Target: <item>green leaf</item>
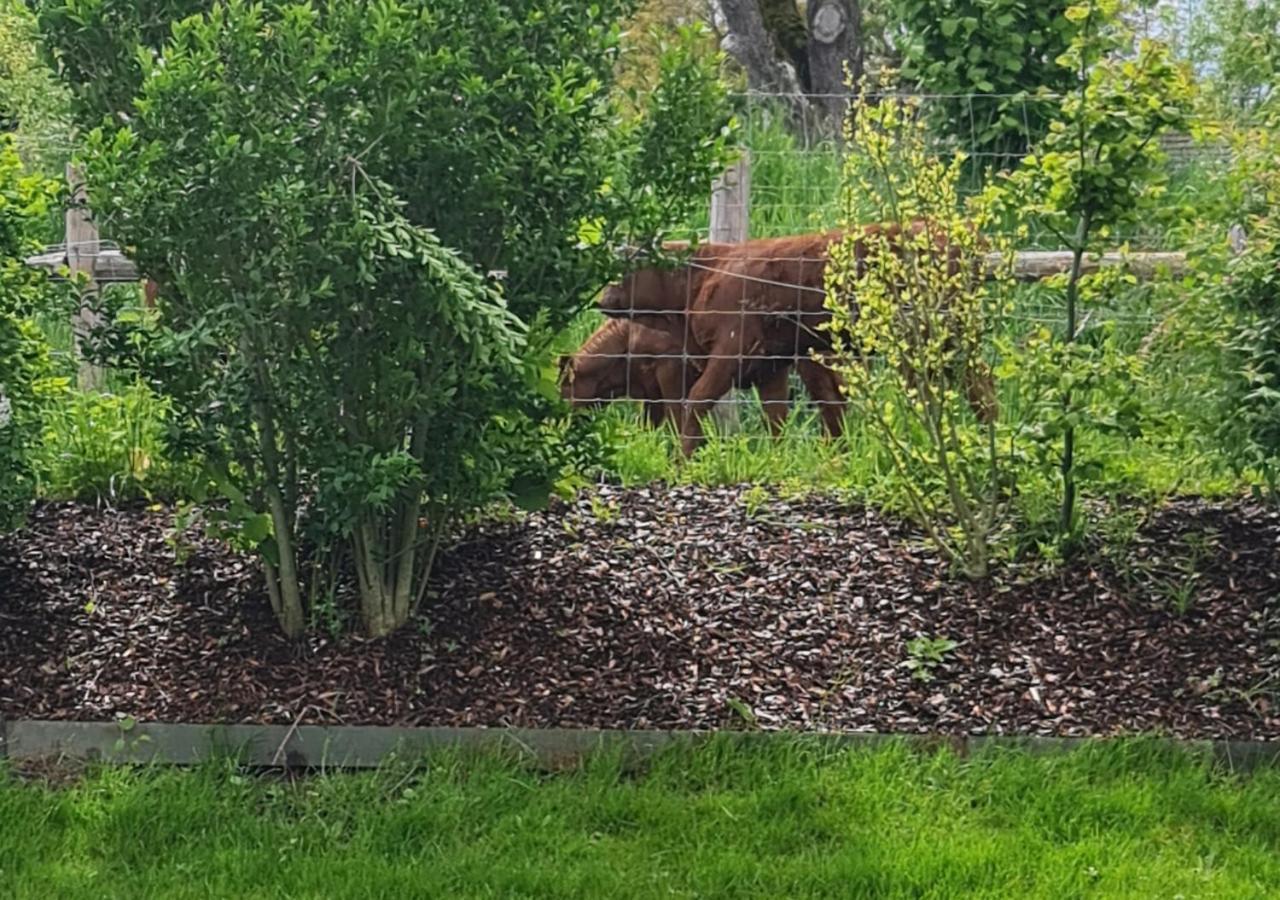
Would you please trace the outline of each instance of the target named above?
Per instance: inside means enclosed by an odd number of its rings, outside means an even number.
[[[249,517],[240,523],[240,534],[250,545],[256,545],[273,535],[274,530],[271,516],[264,512]]]
[[[508,495],[513,503],[519,508],[529,512],[538,511],[546,508],[554,489],[554,484],[551,479],[545,477],[523,476],[514,479],[508,489]]]

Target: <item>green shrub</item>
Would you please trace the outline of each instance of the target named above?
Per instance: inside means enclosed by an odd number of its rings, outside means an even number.
[[[36,239],[58,190],[55,183],[25,172],[10,135],[0,137],[0,530],[19,523],[34,492],[30,455],[39,439],[41,416],[49,396],[65,389],[65,381],[57,377],[47,343],[32,318],[43,309],[56,305],[60,292],[43,274],[25,267],[22,259],[40,246]]]
[[[1244,252],[1231,263],[1219,286],[1232,319],[1227,346],[1229,377],[1223,397],[1221,435],[1224,448],[1237,466],[1257,472],[1271,501],[1280,500],[1280,223],[1275,212],[1280,203],[1280,129],[1275,125],[1250,131],[1250,146],[1243,167],[1260,189],[1264,205],[1248,217],[1249,242]]]
[[[102,129],[91,136],[88,165],[91,199],[142,267],[161,283],[159,328],[109,335],[119,363],[130,362],[171,399],[179,449],[204,461],[226,502],[227,532],[260,552],[272,605],[286,634],[305,628],[308,599],[329,596],[336,556],[353,561],[365,630],[378,637],[404,624],[424,596],[436,548],[457,517],[498,496],[535,505],[584,442],[560,418],[549,340],[619,268],[616,241],[654,237],[702,202],[731,137],[713,67],[677,46],[661,60],[666,79],[648,95],[643,117],[620,118],[610,93],[625,0],[593,4],[548,0],[514,6],[496,0],[365,4],[352,1],[251,5],[234,0],[176,24],[159,54],[118,54],[105,30],[90,36],[106,62],[140,59],[138,95],[127,127]]]
[[[938,132],[954,140],[980,164],[991,164],[990,154],[1018,154],[1045,133],[1057,104],[1035,99],[1039,90],[1062,94],[1076,83],[1073,72],[1058,65],[1056,59],[1068,49],[1079,24],[1065,15],[1072,0],[945,0],[889,0],[890,16],[901,36],[904,76],[935,97],[926,111]]]

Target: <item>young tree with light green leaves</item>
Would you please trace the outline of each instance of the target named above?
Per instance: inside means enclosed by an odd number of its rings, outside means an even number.
[[[835,369],[840,373],[852,414],[879,438],[899,477],[899,490],[915,520],[957,568],[970,577],[986,577],[1000,537],[1007,532],[1012,473],[1007,441],[1000,436],[990,328],[1006,310],[1013,260],[1008,240],[984,237],[994,223],[1000,200],[994,189],[962,201],[963,152],[940,157],[933,149],[919,98],[906,97],[863,106],[846,122],[845,139],[851,151],[846,158],[843,185],[842,240],[832,245],[825,277]],[[1005,262],[988,271],[988,254],[994,251]],[[891,83],[881,87],[892,96]]]
[[[1139,222],[1162,192],[1167,173],[1159,143],[1161,133],[1189,129],[1194,86],[1187,68],[1175,61],[1166,45],[1149,39],[1137,40],[1121,17],[1128,7],[1124,0],[1092,0],[1071,6],[1065,13],[1080,29],[1058,64],[1074,73],[1076,88],[1062,98],[1060,115],[1036,152],[1026,157],[1010,179],[1012,205],[1055,234],[1072,255],[1072,266],[1063,286],[1066,327],[1060,347],[1045,358],[1042,375],[1056,380],[1054,410],[1040,410],[1045,437],[1062,439],[1060,465],[1062,484],[1059,531],[1065,538],[1077,533],[1077,429],[1085,413],[1079,401],[1115,371],[1101,360],[1099,347],[1077,343],[1084,258],[1119,228]]]

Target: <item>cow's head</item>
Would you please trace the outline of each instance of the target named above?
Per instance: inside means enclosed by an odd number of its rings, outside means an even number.
[[[626,390],[629,324],[626,320],[609,319],[588,338],[576,353],[560,357],[560,371],[559,380],[561,396],[577,408],[596,407],[620,395]]]

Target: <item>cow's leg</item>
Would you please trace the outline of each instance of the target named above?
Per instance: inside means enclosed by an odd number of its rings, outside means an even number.
[[[698,377],[698,371],[691,365],[687,365],[683,360],[673,359],[664,359],[659,361],[655,367],[655,373],[661,399],[661,408],[664,421],[672,423],[679,431],[681,424],[681,413],[686,394]]]
[[[650,428],[659,429],[663,424],[667,415],[666,404],[660,400],[648,399],[644,399],[642,403],[645,418]]]
[[[732,389],[740,361],[737,357],[713,351],[713,355],[691,389],[684,407],[684,413],[681,423],[681,440],[683,455],[690,458],[704,439],[701,419],[711,412],[717,399]]]
[[[770,433],[776,437],[780,434],[782,426],[786,419],[790,408],[788,393],[790,366],[782,366],[779,370],[758,383],[756,387]]]
[[[798,361],[797,370],[813,402],[818,405],[825,429],[830,436],[837,437],[842,433],[845,408],[845,401],[841,391],[841,378],[833,369],[809,359]]]

